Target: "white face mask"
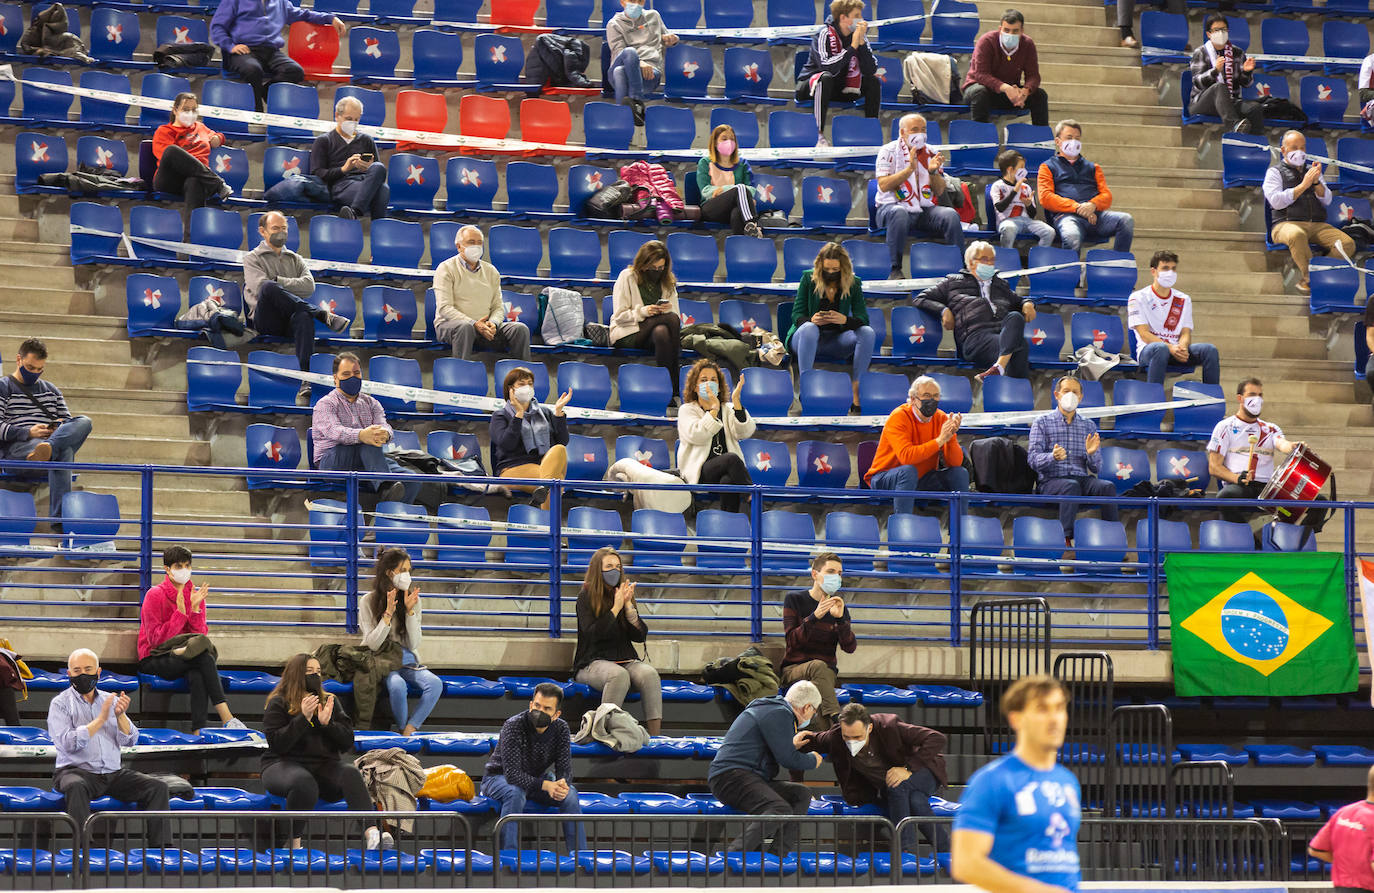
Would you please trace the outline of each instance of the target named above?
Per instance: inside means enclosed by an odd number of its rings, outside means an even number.
[[[1253,416],[1258,417],[1261,413],[1263,402],[1262,396],[1255,395],[1244,398],[1242,404],[1247,413]]]
[[[168,569],[168,577],[178,586],[185,585],[190,579],[193,573],[189,567],[184,569]]]
[[[408,592],[412,581],[411,574],[407,572],[402,573],[394,573],[392,576],[393,585],[399,591]]]
[[[512,395],[514,400],[521,404],[528,404],[534,399],[534,387],[531,385],[522,385],[513,389]]]
[[[1065,392],[1060,395],[1058,402],[1059,407],[1065,412],[1073,412],[1079,406],[1079,398],[1077,394],[1073,392]]]
[[[1295,167],[1301,167],[1305,166],[1307,158],[1304,150],[1294,150],[1286,153],[1285,158],[1289,164]]]
[[[1229,32],[1225,30],[1221,30],[1213,32],[1209,35],[1211,42],[1215,48],[1219,50],[1224,47],[1229,40]]]
[[[192,110],[183,110],[177,112],[177,123],[183,127],[190,127],[194,125],[197,119],[197,113]]]
[[[919,150],[925,147],[926,144],[927,134],[923,132],[917,132],[910,135],[909,140],[910,147],[914,150]]]
[[[1176,283],[1178,276],[1176,270],[1164,270],[1159,272],[1156,277],[1156,281],[1161,288],[1172,289]]]
[[[858,740],[852,740],[846,739],[845,744],[851,755],[856,756],[862,750],[866,743],[866,741]]]
[[[1077,158],[1081,152],[1081,142],[1076,139],[1065,139],[1061,145],[1061,151],[1064,156],[1071,159]]]
[[[342,134],[350,138],[355,135],[357,128],[357,121],[345,120],[340,122],[339,123],[339,129]]]
[[[478,263],[482,258],[484,249],[482,245],[468,245],[462,249],[464,258],[470,263]]]

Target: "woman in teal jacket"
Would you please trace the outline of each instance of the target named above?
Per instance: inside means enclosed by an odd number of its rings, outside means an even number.
[[[800,373],[804,375],[813,368],[817,356],[836,361],[852,360],[851,374],[853,391],[851,414],[859,414],[859,381],[870,365],[875,346],[876,332],[870,325],[860,280],[854,273],[850,256],[839,243],[829,242],[819,250],[813,269],[802,274],[793,306],[791,327],[787,336],[788,349],[796,356]]]
[[[756,191],[752,184],[752,173],[748,163],[740,158],[737,137],[732,127],[724,124],[715,127],[710,135],[707,152],[698,162],[696,177],[701,196],[701,220],[730,224],[733,233],[761,237],[762,233],[756,221]]]

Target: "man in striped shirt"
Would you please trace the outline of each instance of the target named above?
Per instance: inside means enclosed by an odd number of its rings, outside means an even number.
[[[93,422],[85,416],[72,416],[59,389],[42,378],[48,354],[45,343],[32,337],[20,343],[15,373],[0,380],[0,461],[73,462],[77,453],[91,432]],[[49,518],[57,519],[60,515],[63,498],[73,488],[71,471],[51,470],[48,474],[50,503]]]

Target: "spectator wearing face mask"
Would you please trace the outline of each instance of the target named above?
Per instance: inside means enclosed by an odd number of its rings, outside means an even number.
[[[990,185],[990,195],[995,213],[996,226],[1002,247],[1013,247],[1019,235],[1028,234],[1037,238],[1040,247],[1052,246],[1057,232],[1047,223],[1035,219],[1035,189],[1028,183],[1024,157],[1013,149],[1000,152],[995,162],[1002,176]]]
[[[1025,325],[1036,318],[1036,310],[1032,301],[1019,299],[1004,279],[996,275],[996,252],[993,246],[982,240],[970,244],[965,251],[966,269],[950,274],[942,281],[920,293],[914,300],[915,306],[941,318],[943,327],[954,332],[957,352],[963,361],[986,369],[976,376],[981,381],[989,376],[1006,375],[1016,378],[1027,378],[1029,374],[1029,346],[1025,337]]]
[[[1003,111],[1021,110],[1030,112],[1033,125],[1048,126],[1048,97],[1042,86],[1035,41],[1023,33],[1025,17],[1016,9],[1009,9],[1003,14],[998,30],[984,33],[976,41],[968,72],[963,85],[963,99],[970,106],[972,120],[987,123],[994,108]]]
[[[286,811],[312,811],[321,799],[331,802],[343,799],[352,811],[373,811],[373,802],[359,770],[349,761],[354,751],[353,725],[337,698],[324,690],[320,662],[309,654],[299,653],[288,659],[279,681],[267,697],[262,727],[267,740],[267,749],[262,758],[261,780],[267,793],[284,800]],[[394,849],[389,833],[384,839],[375,824],[365,828],[364,841],[367,850]],[[293,820],[291,849],[301,848],[306,820]]]
[[[784,689],[798,680],[808,680],[819,690],[821,699],[819,709],[813,716],[812,727],[826,728],[834,724],[839,708],[835,691],[837,686],[837,648],[851,654],[856,651],[857,642],[851,627],[851,618],[844,600],[839,594],[842,583],[842,561],[836,553],[824,552],[812,558],[810,575],[813,584],[808,591],[793,592],[786,596],[783,607],[783,624],[786,646],[780,669],[780,687]]]
[[[642,0],[620,0],[622,10],[609,19],[606,31],[611,64],[607,77],[614,90],[617,103],[624,104],[628,98],[636,127],[644,124],[644,94],[657,90],[663,76],[664,66],[664,49],[678,44],[678,37],[668,31],[657,10],[646,10]]]
[[[1260,379],[1250,376],[1237,385],[1237,410],[1235,414],[1221,420],[1215,427],[1207,446],[1209,474],[1222,485],[1216,496],[1222,499],[1257,499],[1275,471],[1276,453],[1291,454],[1302,442],[1288,442],[1279,426],[1260,419],[1263,406],[1263,385]],[[1228,509],[1220,512],[1224,520],[1246,522],[1254,510]]]
[[[733,128],[727,124],[720,124],[713,129],[709,139],[707,153],[698,162],[696,177],[702,200],[701,217],[703,221],[729,224],[733,233],[761,237],[762,233],[757,223],[756,191],[752,185],[752,173],[748,162],[739,157],[737,138]]]
[[[939,206],[936,200],[946,191],[946,182],[941,170],[945,160],[943,153],[932,151],[926,142],[927,121],[920,114],[909,114],[900,118],[898,139],[884,145],[878,153],[875,168],[878,190],[875,199],[877,225],[884,228],[890,263],[890,279],[900,279],[912,232],[922,233],[962,249],[964,242],[962,223],[957,210],[951,207]]]
[[[719,366],[710,359],[700,359],[688,372],[682,406],[677,419],[679,438],[677,452],[679,472],[687,484],[720,484],[747,486],[753,483],[739,445],[740,441],[752,437],[757,425],[740,401],[745,373],[738,375],[734,388],[727,397],[722,398],[725,381]],[[740,512],[742,496],[738,493],[724,493],[720,495],[722,510],[729,512]]]
[[[561,716],[562,689],[554,683],[544,682],[536,686],[526,711],[509,718],[502,726],[498,740],[484,771],[479,793],[500,803],[501,816],[527,812],[526,804],[531,801],[570,816],[581,815],[578,792],[573,785],[570,729]],[[586,849],[585,830],[580,822],[564,822],[565,843],[569,851]],[[511,821],[502,827],[500,842],[501,850],[515,850],[519,844],[519,827]]]
[[[1109,482],[1098,478],[1101,467],[1100,437],[1095,423],[1077,413],[1082,396],[1082,385],[1076,378],[1065,376],[1055,385],[1056,408],[1034,420],[1031,427],[1028,462],[1039,478],[1039,492],[1043,495],[1082,497],[1116,497],[1115,487]],[[1059,505],[1059,518],[1067,546],[1072,549],[1074,523],[1079,506],[1078,500],[1064,499]],[[1118,520],[1118,510],[1115,504],[1105,503],[1100,505],[1101,518],[1110,521]]]
[[[1363,58],[1357,80],[1358,100],[1362,107],[1369,103],[1374,101],[1374,53]]]
[[[363,646],[377,653],[393,641],[401,648],[401,667],[387,675],[386,684],[394,723],[398,731],[406,737],[414,736],[442,697],[444,685],[440,678],[421,663],[417,654],[422,640],[422,613],[419,587],[412,582],[412,561],[405,549],[393,548],[385,550],[378,559],[371,591],[359,600],[359,622]],[[420,690],[420,700],[414,711],[408,710],[408,693],[411,686]]]
[[[383,446],[394,438],[394,431],[387,422],[384,409],[375,398],[362,392],[363,379],[359,357],[349,352],[342,352],[333,359],[333,374],[336,387],[317,402],[313,410],[310,434],[312,439],[316,466],[321,470],[363,472],[393,476],[392,483],[382,479],[364,479],[359,482],[361,489],[377,492],[377,501],[402,501],[412,504],[419,491],[420,483],[412,479],[402,482],[393,479],[406,473],[399,464],[384,453]]]
[[[567,466],[567,445],[569,438],[565,408],[572,395],[571,388],[559,396],[551,411],[536,400],[534,374],[524,366],[509,370],[503,383],[504,405],[491,416],[489,434],[494,469],[497,476],[535,480],[563,479]],[[531,493],[531,503],[548,510],[550,494],[547,486],[517,485],[511,488]]]
[[[601,703],[621,706],[632,689],[641,693],[645,727],[649,735],[656,736],[661,733],[662,713],[661,681],[657,671],[636,646],[646,644],[648,629],[640,615],[635,595],[635,584],[627,579],[619,553],[614,548],[604,547],[592,554],[577,600],[577,642],[573,668],[574,680],[592,687],[601,693]]]
[[[878,118],[881,104],[881,83],[877,75],[877,63],[867,39],[869,24],[863,19],[864,0],[831,0],[829,16],[813,37],[807,57],[797,77],[796,98],[798,102],[812,102],[818,134],[817,148],[829,147],[830,143],[825,137],[825,125],[830,103],[863,99],[865,117]]]
[[[1041,165],[1037,180],[1038,198],[1042,208],[1054,215],[1053,224],[1059,233],[1064,247],[1077,252],[1085,239],[1113,239],[1114,251],[1129,252],[1133,240],[1134,222],[1131,214],[1109,210],[1113,201],[1102,167],[1081,157],[1082,126],[1074,119],[1065,119],[1055,124],[1054,135],[1057,150],[1055,155]]]
[[[162,554],[166,578],[147,592],[141,605],[138,642],[139,672],[167,680],[186,680],[190,693],[191,721],[193,729],[201,729],[208,709],[212,705],[226,729],[245,729],[244,723],[233,716],[225,697],[218,670],[216,653],[209,644],[206,605],[208,586],[194,587],[191,582],[192,554],[185,546],[168,547]]]
[[[328,186],[340,217],[352,220],[368,214],[374,219],[386,218],[390,192],[387,182],[387,168],[380,160],[375,142],[370,135],[358,132],[358,124],[365,109],[361,100],[353,96],[344,96],[337,100],[335,107],[336,128],[315,138],[311,151],[310,170]]]
[[[620,272],[613,287],[613,307],[608,338],[613,346],[622,349],[653,350],[657,365],[669,372],[673,391],[669,406],[676,407],[679,403],[678,393],[681,363],[680,318],[676,285],[671,258],[663,242],[652,239],[640,247],[630,266]]]
[[[885,422],[873,461],[864,479],[873,490],[900,491],[904,493],[967,491],[971,488],[969,473],[963,466],[964,454],[957,438],[963,414],[949,414],[939,409],[940,384],[930,377],[922,374],[911,384],[907,403],[895,408]],[[894,512],[910,514],[914,509],[914,496],[900,495],[893,498]]]
[[[1177,281],[1178,256],[1170,250],[1156,251],[1151,260],[1152,284],[1131,294],[1128,300],[1128,324],[1137,336],[1137,361],[1146,371],[1146,382],[1162,384],[1169,364],[1202,366],[1202,382],[1215,385],[1219,383],[1219,352],[1213,344],[1192,342],[1193,320],[1190,296],[1173,288]]]
[[[223,135],[210,129],[197,119],[198,100],[194,93],[184,92],[175,96],[170,122],[157,128],[153,136],[152,151],[157,163],[153,181],[154,191],[182,196],[188,209],[204,207],[211,196],[224,200],[232,195],[232,188],[209,167],[210,152],[226,143]]]
[[[1289,130],[1281,138],[1281,159],[1267,169],[1262,186],[1264,197],[1271,210],[1271,240],[1287,246],[1299,276],[1297,287],[1303,293],[1310,292],[1309,272],[1312,242],[1319,244],[1325,250],[1352,260],[1356,250],[1355,242],[1351,237],[1327,222],[1327,209],[1332,199],[1331,191],[1325,182],[1322,164],[1308,161],[1305,136],[1299,131]]]
[[[499,270],[483,259],[484,235],[475,225],[464,225],[455,236],[455,255],[441,262],[434,271],[435,313],[435,330],[438,340],[449,343],[455,358],[472,359],[475,348],[496,351],[504,356],[527,362],[531,359],[529,327],[519,322],[507,319],[501,290]]]
[[[840,361],[851,361],[852,397],[851,413],[859,414],[859,381],[868,370],[874,352],[876,333],[870,324],[861,281],[854,273],[849,253],[837,242],[829,242],[818,251],[813,269],[803,273],[793,305],[791,327],[785,340],[789,348],[796,356],[801,376],[811,371],[817,356]]]
[[[1241,89],[1252,84],[1255,60],[1246,57],[1244,50],[1229,41],[1228,23],[1225,15],[1213,14],[1208,16],[1204,29],[1208,39],[1192,55],[1190,62],[1192,77],[1190,108],[1192,113],[1219,116],[1225,129],[1239,133],[1264,133],[1263,105],[1259,101],[1241,100]]]

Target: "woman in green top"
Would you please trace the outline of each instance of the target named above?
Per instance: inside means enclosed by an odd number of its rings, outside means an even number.
[[[707,155],[699,159],[696,176],[701,195],[701,217],[704,221],[729,223],[733,233],[761,237],[762,233],[756,221],[755,189],[752,185],[752,175],[749,163],[739,158],[737,137],[731,126],[724,124],[715,127],[709,137]]]
[[[875,330],[870,326],[860,279],[854,275],[851,259],[846,250],[837,242],[829,242],[819,250],[813,269],[802,274],[793,307],[792,324],[787,337],[788,349],[796,356],[801,376],[812,370],[818,352],[823,358],[839,361],[852,360],[851,372],[853,392],[851,414],[859,414],[859,381],[871,363],[876,341]]]

